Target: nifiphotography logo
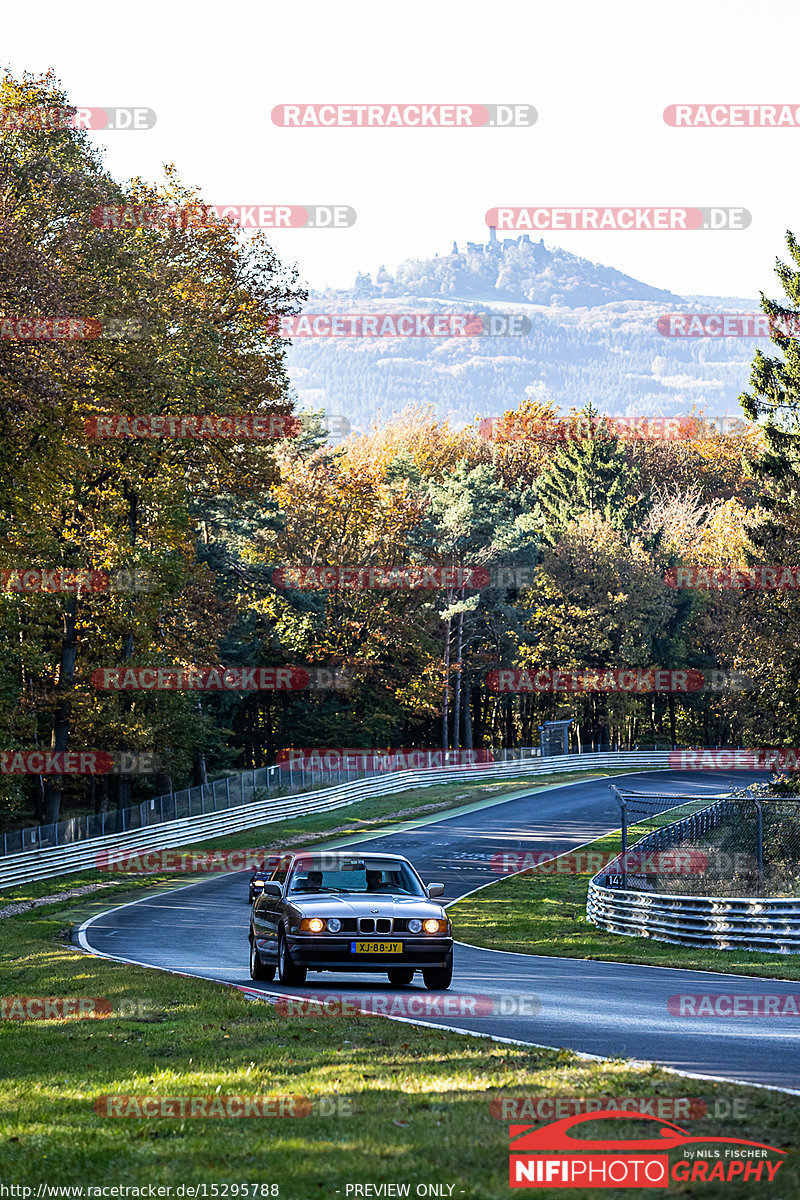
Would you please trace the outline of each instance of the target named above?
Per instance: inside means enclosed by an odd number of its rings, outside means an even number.
[[[527,1125],[511,1125],[509,1129],[510,1149],[509,1182],[511,1187],[564,1188],[586,1187],[605,1188],[668,1188],[671,1182],[772,1182],[783,1164],[784,1151],[772,1146],[748,1140],[705,1135],[694,1136],[681,1127],[644,1114],[609,1111],[574,1115],[538,1128]],[[642,1138],[583,1138],[572,1131],[586,1122],[601,1122],[620,1120],[644,1122]],[[680,1151],[671,1163],[668,1151]]]

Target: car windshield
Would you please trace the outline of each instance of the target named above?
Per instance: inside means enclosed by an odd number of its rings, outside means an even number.
[[[327,892],[350,894],[394,894],[420,896],[426,895],[418,880],[407,864],[400,861],[375,858],[359,858],[332,860],[330,855],[319,859],[304,859],[296,864],[288,891],[292,893],[317,894]]]

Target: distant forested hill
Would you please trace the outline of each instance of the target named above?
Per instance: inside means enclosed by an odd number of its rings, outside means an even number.
[[[359,272],[352,288],[311,292],[305,312],[519,312],[531,319],[531,332],[523,337],[428,338],[296,338],[289,354],[290,371],[299,406],[344,415],[357,430],[410,404],[432,404],[437,414],[461,426],[516,406],[526,394],[555,401],[561,408],[580,407],[590,400],[602,413],[675,415],[699,407],[714,415],[738,412],[737,396],[747,382],[757,339],[667,338],[658,333],[657,317],[673,311],[758,311],[755,299],[680,296],[525,236],[457,247],[448,255],[404,262],[393,276],[382,266],[374,277]]]

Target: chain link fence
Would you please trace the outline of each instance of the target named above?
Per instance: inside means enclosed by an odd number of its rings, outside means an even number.
[[[606,886],[685,896],[769,897],[800,897],[800,797],[777,796],[766,782],[733,791],[709,804],[707,796],[692,798],[624,791],[610,785],[622,809],[622,850],[633,847],[608,869]]]

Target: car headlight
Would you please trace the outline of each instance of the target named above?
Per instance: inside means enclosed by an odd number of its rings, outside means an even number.
[[[428,919],[424,921],[423,927],[426,933],[432,934],[442,932],[446,932],[448,922],[435,919]]]
[[[419,919],[413,918],[408,921],[408,931],[415,934],[420,932],[422,928],[422,923]]]
[[[338,932],[341,928],[341,921],[336,918],[332,918],[327,920],[327,928],[329,932],[334,933]]]
[[[305,932],[318,933],[323,931],[325,927],[325,921],[320,918],[303,918],[300,923],[300,928],[301,932]]]

